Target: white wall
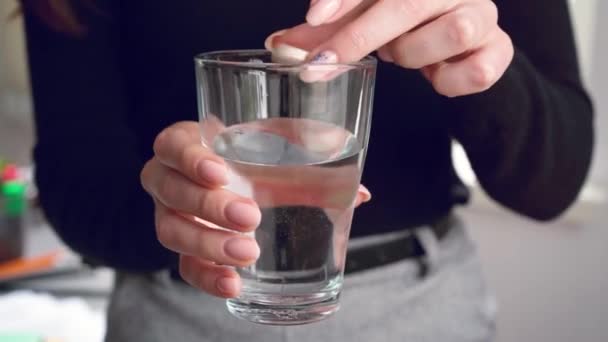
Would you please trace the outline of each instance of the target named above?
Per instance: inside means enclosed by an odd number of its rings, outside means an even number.
[[[17,2],[13,0],[0,0],[0,157],[6,158],[21,164],[27,164],[30,159],[30,152],[33,141],[33,131],[31,117],[31,107],[25,48],[23,34],[22,19],[18,16],[12,19],[6,19],[17,9]],[[19,137],[17,140],[12,137]]]
[[[22,92],[29,92],[29,87],[27,77],[26,57],[23,36],[22,19],[18,16],[7,20],[17,7],[16,0],[0,0],[0,89]]]
[[[595,159],[595,163],[592,175],[593,181],[602,186],[604,190],[608,191],[608,138],[606,134],[608,130],[608,34],[608,1],[598,1],[597,0],[595,9],[596,23],[594,39],[592,41],[591,73],[588,77],[590,89],[594,98],[596,113],[596,138],[597,146]]]
[[[608,204],[605,193],[608,185],[608,141],[605,136],[608,129],[608,40],[605,34],[608,30],[608,1],[592,0],[573,0],[573,13],[576,24],[576,33],[585,81],[594,98],[596,117],[596,154],[592,173],[583,198],[566,216],[549,225],[535,223],[517,216],[499,208],[482,194],[476,193],[472,206],[462,211],[478,246],[488,281],[499,299],[498,342],[608,342],[608,273],[605,265],[608,258]]]
[[[592,70],[594,46],[593,45],[595,38],[598,2],[598,0],[570,0],[573,17],[575,24],[575,31],[578,47],[580,60],[585,80],[588,80]]]

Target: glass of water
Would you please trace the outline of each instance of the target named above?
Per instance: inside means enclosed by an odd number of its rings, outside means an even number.
[[[258,323],[284,325],[304,324],[324,319],[338,310],[347,244],[356,196],[360,181],[370,129],[376,61],[372,56],[358,62],[345,64],[289,64],[273,63],[270,53],[264,50],[240,50],[204,53],[195,58],[198,100],[202,143],[224,159],[229,167],[229,183],[225,188],[240,195],[254,199],[262,209],[261,225],[251,234],[260,246],[261,254],[255,265],[237,269],[244,283],[239,297],[227,300],[228,309],[233,315]]]

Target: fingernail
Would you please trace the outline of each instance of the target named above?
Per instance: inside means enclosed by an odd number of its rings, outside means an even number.
[[[281,43],[271,50],[272,52],[272,58],[273,62],[280,63],[300,63],[306,60],[308,55],[308,51],[292,46],[287,44]]]
[[[236,225],[242,227],[256,227],[259,225],[261,218],[261,214],[257,207],[247,203],[240,201],[234,201],[227,206],[225,210],[225,214],[227,219]]]
[[[238,237],[230,240],[225,243],[224,248],[225,253],[230,257],[242,261],[252,261],[257,259],[260,254],[260,250],[258,245],[252,240],[248,238],[242,238]]]
[[[336,67],[331,64],[338,62],[338,58],[337,54],[332,51],[324,51],[315,55],[310,61],[310,65],[306,68],[300,74],[300,79],[304,82],[311,83],[321,81],[326,81],[331,80],[333,75],[340,71]],[[331,65],[322,65],[324,64],[329,64]]]
[[[217,162],[209,160],[205,160],[200,162],[197,169],[198,175],[203,180],[213,184],[217,184],[224,185],[228,183],[227,168],[223,165]]]
[[[219,291],[225,294],[231,294],[238,293],[239,291],[239,285],[236,279],[235,279],[231,277],[221,277],[216,280],[216,286]]]
[[[273,40],[277,37],[280,36],[286,32],[286,28],[282,30],[276,31],[266,38],[264,45],[267,50],[271,50],[275,47],[274,46]]]
[[[313,57],[310,62],[313,64],[335,63],[337,63],[338,59],[338,57],[336,53],[332,51],[322,51]]]
[[[339,8],[340,8],[341,0],[319,0],[312,3],[311,7],[308,12],[306,16],[306,21],[312,26],[317,26],[325,23],[338,12]]]

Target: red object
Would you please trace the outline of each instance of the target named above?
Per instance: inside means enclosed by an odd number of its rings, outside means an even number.
[[[19,178],[19,172],[17,166],[13,164],[7,164],[2,171],[1,178],[3,182],[6,182],[16,180]]]

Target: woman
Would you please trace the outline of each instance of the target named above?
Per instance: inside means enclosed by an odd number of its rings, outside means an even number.
[[[50,222],[67,243],[91,262],[116,267],[118,277],[109,312],[108,341],[146,340],[215,341],[284,341],[368,339],[387,341],[486,341],[492,338],[494,317],[472,245],[451,211],[467,201],[468,193],[455,174],[450,157],[451,138],[461,142],[483,187],[500,205],[537,220],[550,220],[563,213],[576,198],[589,168],[593,139],[591,103],[581,84],[566,1],[516,0],[315,0],[310,3],[272,0],[263,3],[229,0],[219,2],[187,1],[98,1],[90,3],[51,1],[24,1],[38,140],[35,151],[40,199]],[[366,246],[369,268],[353,267],[346,277],[341,310],[335,317],[313,325],[285,328],[254,325],[232,319],[220,298],[236,296],[241,288],[237,273],[222,265],[251,264],[260,253],[254,240],[232,240],[234,234],[215,231],[186,217],[194,215],[235,230],[253,230],[261,218],[257,205],[220,188],[226,177],[222,159],[200,146],[197,129],[192,56],[202,51],[259,47],[269,33],[288,28],[267,39],[267,45],[286,44],[309,50],[310,61],[353,61],[375,51],[383,61],[378,70],[372,137],[362,182],[374,193],[374,199],[357,209],[352,230],[353,243]],[[405,237],[416,240],[422,251],[405,251],[393,263],[374,260],[374,253]],[[369,194],[362,190],[358,200],[369,201]]]

